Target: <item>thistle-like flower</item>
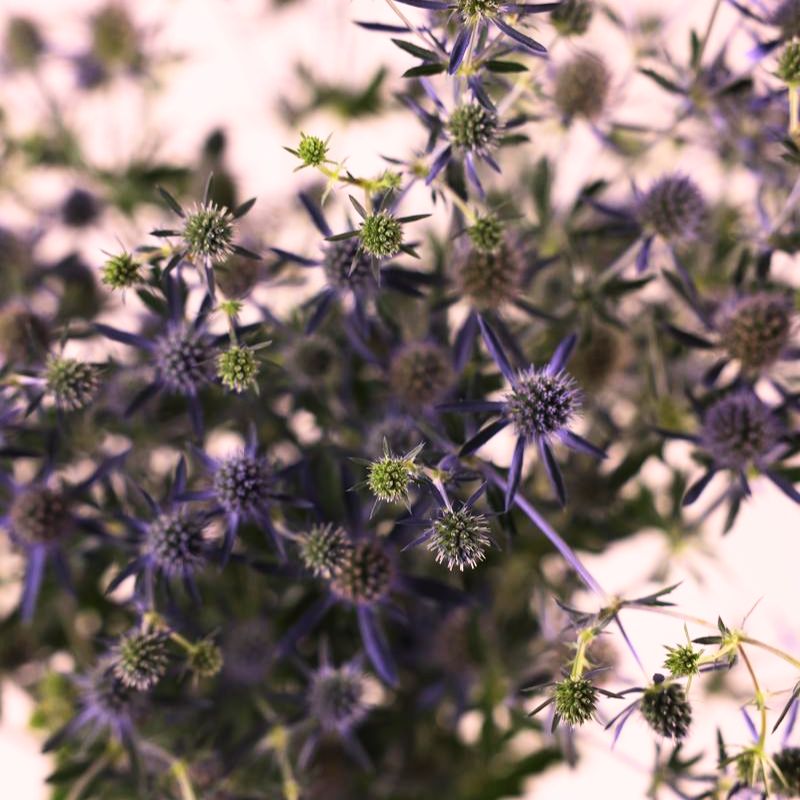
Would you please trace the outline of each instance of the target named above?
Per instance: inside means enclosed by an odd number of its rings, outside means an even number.
[[[59,407],[68,411],[74,411],[82,409],[90,405],[96,397],[100,387],[100,378],[98,368],[94,365],[74,359],[57,356],[50,356],[47,362],[44,375],[46,392],[52,396]]]
[[[587,32],[594,13],[594,0],[562,0],[558,7],[553,10],[550,17],[551,22],[560,35],[565,37],[580,36]]]
[[[450,354],[438,344],[426,341],[419,341],[404,345],[393,355],[389,368],[389,385],[395,398],[406,407],[413,409],[430,407],[441,401],[449,392],[455,381],[455,375]]]
[[[482,317],[478,319],[485,344],[510,386],[503,401],[462,401],[439,405],[440,410],[463,412],[490,412],[499,418],[485,426],[460,449],[462,455],[473,453],[510,424],[514,428],[517,440],[509,472],[506,494],[506,508],[511,507],[520,479],[525,449],[531,443],[537,447],[556,497],[562,505],[566,502],[566,491],[561,473],[551,449],[551,441],[558,440],[573,450],[598,458],[605,458],[604,452],[588,442],[570,429],[580,407],[581,396],[573,379],[563,369],[577,341],[576,335],[569,336],[560,343],[546,366],[542,368],[531,367],[517,372],[513,369],[494,331]]]
[[[141,266],[131,253],[123,252],[108,258],[102,268],[101,277],[103,283],[114,290],[118,289],[123,290],[137,285],[141,280]]]
[[[395,570],[391,559],[377,541],[366,539],[355,542],[346,549],[339,565],[332,573],[330,580],[331,589],[338,598],[359,605],[373,605],[387,597],[392,586]]]
[[[140,691],[145,691],[157,684],[166,673],[169,662],[169,655],[167,646],[168,638],[163,632],[149,631],[136,631],[123,637],[114,648],[113,674],[126,687]]]
[[[237,393],[241,393],[251,388],[258,389],[257,378],[259,370],[259,365],[254,348],[244,345],[232,345],[227,349],[217,356],[217,376],[225,387]]]
[[[300,141],[296,149],[285,147],[286,150],[296,156],[302,163],[297,167],[295,171],[308,167],[315,167],[320,166],[328,162],[328,148],[330,136],[323,140],[319,136],[309,135],[301,132],[300,137]]]
[[[456,260],[456,279],[460,292],[472,307],[480,311],[496,311],[519,298],[526,266],[524,257],[516,242],[504,237],[496,244],[490,231],[486,230],[481,235],[481,247],[470,248]],[[469,228],[468,232],[474,243],[475,239]]]
[[[800,747],[784,746],[773,758],[777,773],[774,777],[781,794],[785,793],[790,796],[800,795]]]
[[[567,677],[555,684],[554,691],[554,703],[555,713],[570,725],[579,726],[590,720],[593,716],[596,710],[598,698],[597,688],[588,680],[584,678],[575,678]]]
[[[409,490],[412,483],[419,479],[420,469],[415,460],[425,446],[421,443],[402,456],[394,455],[389,448],[388,441],[384,440],[382,458],[367,463],[367,476],[365,484],[376,500],[390,503],[403,502],[408,505]]]
[[[203,515],[193,513],[184,508],[162,512],[147,527],[146,548],[156,570],[168,578],[191,576],[200,569],[206,557],[206,547],[205,532],[207,521]]]
[[[603,58],[592,52],[581,52],[559,67],[556,73],[553,98],[556,107],[565,121],[569,122],[578,116],[592,121],[600,116],[605,109],[611,85],[611,73]]]
[[[667,647],[667,655],[664,662],[664,667],[669,670],[673,678],[692,677],[699,674],[702,651],[695,648],[691,642],[674,647]]]
[[[682,685],[673,681],[665,679],[663,675],[656,673],[653,678],[653,683],[645,689],[642,695],[640,708],[643,717],[654,731],[664,737],[679,739],[684,738],[688,732],[692,717],[692,710]]]
[[[187,666],[198,678],[213,678],[223,669],[224,661],[222,650],[211,638],[204,638],[193,644],[188,653]]]
[[[787,84],[790,88],[800,86],[800,42],[796,41],[790,41],[784,48],[779,58],[776,75]]]
[[[367,712],[364,695],[364,680],[361,672],[354,664],[347,664],[339,667],[324,665],[312,674],[308,689],[308,704],[311,715],[325,731],[342,733],[350,731],[366,716]]]
[[[705,225],[707,214],[707,207],[701,191],[690,177],[676,173],[659,178],[638,200],[637,217],[644,230],[651,235],[655,234],[672,243],[679,243],[696,239]]]
[[[313,575],[326,579],[330,579],[343,568],[348,558],[351,544],[344,529],[331,523],[327,523],[319,525],[315,525],[306,533],[299,537],[299,552],[302,563]]]
[[[434,553],[437,563],[445,563],[450,571],[457,569],[463,572],[465,568],[474,569],[480,561],[484,560],[486,551],[492,545],[488,534],[489,528],[488,521],[485,515],[474,512],[470,506],[457,509],[442,509],[432,525],[432,534],[427,544],[428,549]]]
[[[471,225],[467,228],[466,232],[475,250],[483,254],[494,253],[504,244],[505,223],[495,214],[490,212],[483,215],[477,215]]]

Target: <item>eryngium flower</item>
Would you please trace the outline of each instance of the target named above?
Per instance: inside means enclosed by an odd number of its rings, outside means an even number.
[[[449,354],[444,348],[431,342],[415,342],[405,346],[395,354],[389,369],[389,382],[393,393],[400,402],[409,408],[420,408],[436,404],[445,397],[456,379]]]
[[[302,161],[304,166],[318,166],[322,164],[326,161],[328,152],[328,142],[314,135],[307,135],[301,132],[301,139],[296,151],[291,151]]]
[[[571,725],[581,725],[591,719],[597,707],[597,691],[591,682],[583,678],[574,678],[568,677],[555,684],[554,699],[555,713],[561,718]]]
[[[350,730],[362,720],[367,711],[364,701],[364,693],[363,676],[354,665],[344,665],[337,668],[325,665],[312,675],[308,691],[308,702],[311,715],[325,731],[341,732]]]
[[[556,107],[564,118],[569,121],[576,117],[581,117],[591,120],[599,116],[605,108],[611,84],[611,74],[605,62],[599,55],[588,52],[581,52],[559,67],[556,76],[553,97]]]
[[[417,477],[418,468],[415,462],[416,457],[422,449],[422,444],[402,456],[393,455],[389,449],[388,442],[384,442],[384,450],[383,455],[380,459],[370,462],[367,469],[367,485],[371,493],[379,500],[387,502],[407,501],[410,483]]]
[[[550,20],[557,31],[562,36],[581,36],[588,30],[593,14],[593,0],[562,0],[559,6],[551,12]]]
[[[74,530],[74,522],[67,499],[61,491],[43,486],[32,484],[13,499],[9,512],[9,517],[11,528],[21,541],[30,545],[47,544],[59,541],[69,535]]]
[[[340,289],[362,290],[375,284],[371,269],[371,262],[355,239],[325,242],[322,266],[328,282],[331,286]]]
[[[800,36],[800,0],[781,0],[769,16],[768,21],[773,25],[781,29],[782,39],[789,39]]]
[[[774,759],[775,768],[780,771],[780,775],[775,776],[776,784],[780,787],[779,792],[781,795],[785,794],[792,797],[800,795],[800,747],[784,747],[781,751],[775,754]]]
[[[54,398],[59,407],[72,411],[84,408],[93,401],[99,389],[100,383],[98,370],[94,365],[69,358],[51,356],[47,362],[45,370],[46,389]]]
[[[731,357],[739,360],[746,370],[761,369],[770,365],[779,358],[788,344],[792,333],[793,311],[790,301],[783,295],[760,292],[750,296],[743,297],[722,311],[718,325],[721,345]]]
[[[657,674],[654,678],[654,683],[645,690],[641,699],[641,711],[643,716],[654,731],[663,736],[681,739],[687,734],[692,718],[691,707],[682,686],[676,682],[665,681],[663,675]]]
[[[227,513],[253,513],[263,508],[269,501],[272,482],[272,472],[265,458],[242,451],[226,458],[220,462],[214,474],[213,487],[217,500]]]
[[[123,252],[108,259],[102,268],[102,282],[112,289],[124,289],[132,287],[140,282],[140,265],[130,253]]]
[[[341,598],[357,604],[373,604],[383,599],[389,593],[394,575],[393,563],[377,541],[359,541],[346,549],[340,564],[333,572],[331,580],[331,587],[335,594]]]
[[[520,373],[515,386],[505,397],[505,412],[512,422],[517,435],[531,441],[549,437],[568,427],[579,409],[581,401],[580,393],[574,380],[568,373],[561,371],[552,374],[545,369],[530,368]]]
[[[784,431],[781,423],[770,408],[763,403],[751,390],[740,390],[716,400],[704,413],[700,440],[718,467],[743,470],[752,464],[759,465],[778,445]]]
[[[790,86],[795,86],[800,84],[800,42],[796,41],[791,41],[785,47],[778,61],[777,76]]]
[[[389,258],[399,253],[403,240],[403,228],[401,222],[390,213],[385,210],[367,215],[363,220],[358,234],[361,250],[375,258]]]
[[[485,553],[491,544],[488,534],[489,528],[487,518],[482,514],[476,513],[472,508],[465,506],[457,510],[453,508],[443,508],[433,523],[432,534],[427,546],[435,555],[437,563],[446,563],[449,570],[458,569],[463,572],[465,567],[474,568],[485,558]]]
[[[455,108],[450,115],[446,124],[450,139],[456,147],[466,151],[481,153],[488,151],[496,144],[498,127],[497,115],[476,102],[461,105]]]
[[[224,260],[233,252],[234,220],[232,212],[226,208],[218,206],[213,200],[196,206],[188,213],[184,223],[182,234],[188,252],[191,256],[208,258],[215,262]]]
[[[45,44],[40,31],[36,23],[27,17],[19,16],[13,16],[8,21],[3,44],[4,55],[12,68],[21,69],[33,67],[37,62],[44,49]]]
[[[202,639],[195,644],[189,652],[188,657],[188,668],[199,677],[204,678],[210,678],[216,676],[221,670],[223,666],[223,656],[220,647],[210,639]]]
[[[147,532],[147,548],[157,569],[168,577],[176,576],[180,577],[192,575],[201,565],[204,558],[205,542],[204,538],[205,518],[182,509],[162,513],[149,524]]]
[[[91,50],[94,57],[106,67],[120,67],[133,70],[138,67],[142,58],[138,31],[123,4],[111,1],[93,16],[91,28],[92,40]]]
[[[113,674],[127,687],[141,691],[145,691],[153,687],[165,675],[169,661],[169,655],[167,649],[167,636],[161,632],[134,632],[122,638],[114,649],[114,657]]]
[[[474,248],[481,253],[494,253],[503,243],[504,223],[492,212],[485,215],[478,215],[466,231]]]
[[[463,255],[457,263],[457,279],[462,295],[478,310],[496,310],[517,297],[525,265],[521,251],[506,239],[490,250],[477,248],[471,249]]]
[[[693,239],[697,237],[705,224],[707,209],[702,193],[692,179],[684,175],[676,174],[660,177],[638,201],[637,218],[645,230],[659,235],[669,241],[679,242]]]
[[[203,332],[186,327],[177,327],[158,338],[155,344],[155,359],[160,378],[167,389],[173,393],[193,396],[203,384],[209,382],[214,377],[214,362],[215,350],[205,337]]]
[[[257,358],[253,349],[245,345],[232,345],[229,349],[221,353],[217,358],[217,375],[225,387],[239,394],[256,385],[256,379],[259,369]]]
[[[693,676],[699,674],[699,663],[702,655],[702,651],[696,649],[690,644],[673,647],[667,647],[667,655],[664,662],[664,667],[669,670],[672,676],[676,678]]]
[[[351,545],[345,532],[342,528],[330,523],[322,525],[316,525],[307,533],[300,538],[299,545],[300,557],[305,567],[317,577],[329,579],[343,567],[351,549]]]

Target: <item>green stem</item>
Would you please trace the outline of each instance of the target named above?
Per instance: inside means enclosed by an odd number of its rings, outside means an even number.
[[[708,22],[705,32],[701,41],[695,64],[695,72],[698,76],[701,69],[702,61],[712,30],[716,21],[721,4],[721,0],[715,0],[715,4]]]

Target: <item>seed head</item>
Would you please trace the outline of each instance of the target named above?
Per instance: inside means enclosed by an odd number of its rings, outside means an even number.
[[[552,436],[568,426],[575,416],[580,406],[581,398],[573,378],[563,371],[553,374],[535,368],[531,368],[519,374],[516,385],[505,397],[506,413],[510,418],[518,436],[523,436],[529,441]]]
[[[457,9],[465,21],[472,24],[483,18],[494,16],[499,10],[500,4],[499,0],[456,0],[456,5]]]
[[[701,231],[706,221],[707,209],[702,193],[692,179],[687,176],[676,174],[663,177],[656,181],[647,192],[640,198],[638,206],[638,218],[643,227],[669,241],[685,241],[695,239]]]
[[[141,56],[139,35],[132,20],[124,6],[118,2],[110,2],[92,18],[92,54],[104,67],[119,67],[132,69],[140,66]]]
[[[216,676],[221,670],[223,666],[223,657],[222,652],[218,645],[211,639],[202,639],[195,644],[189,652],[188,657],[188,668],[200,678],[210,678]]]
[[[331,578],[331,588],[341,598],[359,604],[372,604],[384,598],[390,590],[394,573],[391,561],[377,541],[361,541],[346,549],[344,557]]]
[[[357,291],[373,286],[375,282],[372,274],[370,260],[359,246],[358,240],[350,238],[345,240],[326,242],[323,260],[323,269],[329,285],[338,289],[350,289]]]
[[[16,69],[27,69],[35,66],[44,50],[45,44],[38,26],[31,18],[20,16],[14,16],[9,19],[6,29],[4,40],[4,51],[10,65]]]
[[[322,667],[312,676],[308,692],[308,702],[312,718],[316,719],[324,730],[333,732],[350,730],[361,721],[367,712],[364,702],[364,693],[363,676],[354,666],[346,665],[337,668],[326,666]]]
[[[47,362],[45,372],[46,388],[48,393],[54,397],[57,404],[62,408],[72,411],[79,410],[91,404],[98,392],[100,385],[99,373],[97,368],[93,365],[73,359],[51,356]]]
[[[702,651],[696,649],[690,644],[673,647],[667,647],[668,652],[664,662],[664,667],[669,670],[673,678],[690,677],[699,674],[699,663],[702,655]]]
[[[195,257],[208,258],[214,262],[223,261],[231,254],[234,234],[234,222],[232,214],[227,208],[221,207],[212,201],[195,207],[185,220],[183,232],[183,238],[190,255]]]
[[[790,302],[784,296],[762,292],[747,297],[743,297],[727,308],[723,310],[718,326],[721,344],[730,356],[740,361],[745,370],[758,370],[769,366],[779,358],[787,345],[792,334],[793,310]]]
[[[31,545],[55,543],[67,537],[73,531],[74,523],[67,498],[62,491],[34,484],[28,487],[13,499],[9,512],[11,527],[14,533],[23,543]]]
[[[722,468],[745,469],[748,465],[761,463],[778,444],[783,433],[782,424],[772,411],[752,391],[740,390],[722,397],[707,409],[703,417],[701,435],[701,443],[713,458],[716,465]]]
[[[259,364],[253,349],[245,345],[232,345],[229,349],[221,353],[217,359],[217,375],[225,387],[237,393],[241,393],[256,385],[256,379],[259,369]]]
[[[83,227],[93,223],[100,213],[100,205],[96,197],[87,190],[78,188],[71,191],[63,203],[61,213],[64,223],[72,227]]]
[[[496,115],[478,103],[474,102],[459,106],[453,110],[447,122],[447,128],[450,138],[455,146],[465,151],[482,153],[490,149],[496,142],[498,130],[498,120]]]
[[[556,684],[554,692],[554,700],[555,710],[558,715],[571,725],[581,725],[590,720],[595,712],[597,704],[597,691],[590,681],[583,678],[565,678]]]
[[[415,480],[418,473],[418,468],[415,462],[416,455],[421,451],[421,445],[403,456],[394,456],[389,449],[388,442],[384,442],[384,452],[381,458],[370,463],[368,467],[367,485],[370,491],[376,498],[385,502],[407,501],[410,483]]]
[[[167,389],[173,393],[193,396],[202,385],[213,379],[214,371],[215,352],[201,331],[193,330],[186,326],[174,329],[157,339],[155,346],[155,359],[160,378]]]
[[[455,376],[450,357],[446,350],[435,344],[427,342],[415,342],[405,346],[396,354],[390,366],[389,375],[390,386],[395,396],[407,407],[416,409],[434,405],[442,400],[455,382]]]
[[[496,310],[518,297],[520,284],[525,267],[521,251],[510,242],[503,241],[493,250],[470,249],[457,264],[458,273],[457,278],[462,293],[475,308],[482,310]]]
[[[800,82],[800,41],[791,41],[785,47],[779,58],[777,71],[776,75],[789,86],[797,86]]]
[[[328,150],[328,142],[316,136],[311,136],[301,133],[301,140],[298,146],[296,153],[303,163],[304,166],[316,167],[322,164],[327,160]]]
[[[682,686],[676,682],[665,681],[662,675],[656,674],[654,678],[654,683],[646,689],[642,696],[641,703],[641,712],[645,719],[653,730],[662,736],[682,739],[687,734],[692,718],[691,707]]]
[[[135,632],[122,638],[116,646],[113,670],[115,676],[127,687],[139,691],[145,691],[156,685],[166,672],[169,661],[167,647],[168,637],[162,632]]]
[[[601,115],[606,105],[611,83],[611,74],[604,60],[594,53],[581,52],[559,68],[556,76],[553,99],[558,110],[566,120],[581,117],[591,120]]]
[[[559,6],[551,12],[550,20],[560,35],[565,37],[574,36],[580,36],[586,33],[590,25],[594,10],[593,5],[593,0],[562,0]]]
[[[786,794],[790,796],[795,796],[800,795],[800,747],[784,747],[781,751],[774,755],[774,761],[775,765],[784,779],[782,781],[778,775],[775,776],[776,782],[780,788],[780,794]]]
[[[124,252],[120,254],[110,257],[105,263],[102,269],[102,282],[112,289],[126,289],[134,286],[141,281],[140,271],[140,265],[130,253]]]
[[[466,230],[475,250],[484,253],[494,253],[502,244],[505,225],[493,212],[485,215],[478,215],[472,225]]]
[[[0,351],[7,361],[14,362],[38,362],[44,352],[47,348],[51,337],[49,326],[42,317],[24,307],[22,304],[13,303],[4,307],[0,313]]]
[[[349,556],[351,545],[346,533],[342,528],[330,523],[322,525],[316,525],[300,539],[300,557],[305,567],[317,577],[329,579],[343,567]]]
[[[362,222],[359,235],[361,248],[364,252],[376,258],[390,258],[398,253],[403,240],[403,231],[402,224],[387,211],[382,211],[368,215]]]
[[[217,500],[228,513],[251,513],[263,507],[269,500],[269,494],[272,482],[272,473],[265,459],[256,455],[249,455],[245,451],[226,458],[220,463],[214,475],[213,485]]]
[[[487,519],[484,515],[476,513],[471,508],[463,507],[459,509],[443,509],[438,517],[433,523],[433,534],[428,543],[428,549],[435,553],[437,563],[446,563],[449,570],[457,569],[463,572],[466,567],[473,569],[485,558],[485,553],[491,543],[488,534],[489,528]]]
[[[163,513],[150,523],[147,533],[147,549],[158,569],[168,577],[192,575],[203,564],[205,542],[204,538],[205,520],[200,516],[180,509]]]

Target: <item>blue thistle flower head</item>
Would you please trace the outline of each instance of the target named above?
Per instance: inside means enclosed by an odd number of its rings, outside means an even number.
[[[69,496],[61,489],[48,486],[44,484],[32,483],[20,491],[13,499],[9,508],[8,517],[12,536],[17,542],[30,547],[40,545],[48,546],[62,542],[74,531],[76,527]]]
[[[673,681],[665,679],[663,675],[656,673],[652,684],[645,689],[641,697],[640,708],[643,717],[653,730],[662,736],[679,740],[684,738],[688,732],[692,719],[692,710],[682,685]]]
[[[347,664],[337,667],[324,664],[311,675],[308,690],[308,704],[310,713],[324,731],[343,733],[349,732],[363,720],[369,711],[365,702],[364,677],[360,669],[355,664]]]
[[[505,400],[505,412],[511,421],[517,435],[531,442],[557,436],[573,422],[581,406],[581,394],[574,379],[563,370],[554,373],[546,368],[530,367],[517,375],[514,385],[507,394]]]
[[[155,341],[154,356],[158,377],[169,392],[193,397],[203,385],[212,381],[215,376],[215,363],[217,352],[204,330],[192,326],[181,325],[172,327]]]
[[[773,758],[776,771],[780,773],[773,776],[776,784],[780,789],[781,793],[785,792],[791,796],[800,795],[800,747],[784,746]]]
[[[443,508],[433,522],[431,535],[427,545],[428,549],[434,553],[437,563],[444,563],[450,571],[457,569],[462,572],[467,568],[474,569],[485,557],[486,552],[491,545],[488,521],[486,516],[477,512],[470,506],[465,505],[460,508]]]
[[[391,591],[395,575],[395,565],[378,540],[370,539],[361,539],[344,550],[340,563],[333,572],[330,581],[331,589],[338,598],[358,605],[374,605],[385,599]]]
[[[750,390],[743,389],[723,396],[711,404],[703,414],[700,442],[718,467],[742,471],[753,465],[764,465],[776,449],[785,433],[783,425],[775,413]]]
[[[74,411],[82,409],[90,405],[96,397],[100,387],[100,377],[98,368],[94,365],[71,358],[59,356],[50,356],[47,361],[44,376],[46,391],[54,398],[57,405],[61,408],[68,411]]]
[[[139,691],[146,691],[156,685],[166,673],[169,661],[167,645],[169,639],[165,633],[158,631],[135,631],[122,637],[113,649],[113,674],[124,686]]]
[[[148,524],[146,535],[146,551],[155,569],[167,578],[180,577],[184,578],[193,576],[204,564],[207,552],[205,533],[207,522],[205,514],[192,512],[184,507],[175,507],[163,511]]]
[[[254,515],[264,510],[269,503],[274,482],[274,476],[266,458],[248,448],[231,455],[217,462],[213,478],[213,490],[216,499],[225,511],[230,514]]]
[[[74,718],[66,727],[64,732],[69,734],[88,728],[90,737],[109,735],[115,740],[125,742],[131,739],[134,728],[133,720],[137,710],[136,693],[124,684],[114,673],[112,660],[104,659],[86,674],[76,678],[79,693],[78,702],[78,712]]]
[[[596,53],[586,51],[579,53],[559,67],[556,73],[553,94],[553,102],[564,120],[568,122],[578,117],[593,120],[600,116],[606,107],[611,87],[612,75],[604,59]]]
[[[638,200],[637,217],[642,227],[651,234],[656,234],[670,242],[683,242],[696,239],[705,225],[707,216],[707,208],[705,200],[700,190],[692,179],[685,175],[677,173],[659,178]]]
[[[723,307],[716,322],[720,344],[731,358],[738,360],[746,371],[759,371],[770,366],[784,354],[790,342],[794,326],[794,311],[790,299],[784,295],[770,292],[759,292],[739,298]]]
[[[327,282],[330,286],[338,290],[351,290],[355,292],[361,292],[372,289],[376,286],[369,257],[356,239],[345,239],[345,240],[325,242],[322,265]]]

